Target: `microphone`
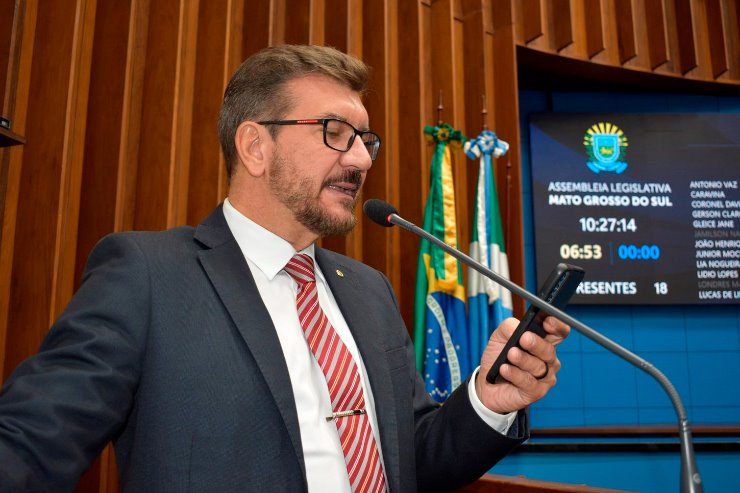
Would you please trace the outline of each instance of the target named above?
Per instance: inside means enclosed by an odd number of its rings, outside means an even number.
[[[373,221],[382,226],[387,227],[392,227],[391,216],[395,214],[398,218],[398,212],[396,208],[387,202],[377,199],[369,199],[364,203],[363,208],[364,213]]]
[[[448,245],[423,229],[400,217],[396,208],[384,201],[377,199],[369,199],[364,204],[363,211],[371,220],[385,227],[397,225],[429,241],[465,264],[558,319],[566,323],[586,337],[647,373],[658,381],[670,398],[678,418],[681,459],[681,470],[680,489],[681,493],[703,493],[701,478],[696,464],[691,432],[686,411],[677,391],[669,379],[653,365],[637,355],[557,308],[486,267],[464,253]]]

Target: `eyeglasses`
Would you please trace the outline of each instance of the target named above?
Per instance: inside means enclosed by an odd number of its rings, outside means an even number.
[[[323,137],[324,143],[327,147],[342,152],[348,152],[352,146],[356,136],[360,137],[372,160],[376,159],[380,147],[381,141],[380,137],[374,132],[358,130],[346,121],[332,118],[327,118],[323,119],[283,120],[273,120],[256,122],[261,125],[323,125]]]

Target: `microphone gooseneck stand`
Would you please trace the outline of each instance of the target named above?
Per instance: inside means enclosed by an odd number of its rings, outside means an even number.
[[[657,380],[669,396],[678,417],[681,463],[680,493],[703,493],[701,478],[696,463],[691,432],[685,408],[676,389],[667,377],[652,364],[555,307],[482,265],[464,253],[450,246],[424,230],[399,216],[393,206],[377,199],[370,199],[365,204],[365,213],[374,221],[383,226],[397,225],[431,242],[462,262],[548,313],[566,323],[583,335],[620,357],[638,367]]]

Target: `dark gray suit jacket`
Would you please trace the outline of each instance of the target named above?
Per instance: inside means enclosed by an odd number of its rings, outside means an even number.
[[[246,262],[218,207],[198,228],[184,227],[162,232],[117,233],[102,239],[91,254],[82,285],[47,336],[38,354],[18,366],[0,394],[0,491],[68,491],[108,441],[114,440],[123,491],[152,492],[306,491],[305,468],[297,416],[287,368],[276,332]],[[317,247],[317,259],[361,352],[374,393],[381,444],[389,489],[393,493],[448,490],[477,478],[527,436],[523,412],[506,437],[493,431],[481,421],[470,405],[465,384],[440,408],[430,400],[414,367],[413,349],[388,280],[380,272],[348,258]],[[345,276],[333,275],[338,268]]]

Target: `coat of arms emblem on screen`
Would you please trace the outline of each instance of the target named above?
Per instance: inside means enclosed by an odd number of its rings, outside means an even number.
[[[609,122],[599,122],[590,127],[585,134],[583,143],[589,160],[586,165],[595,173],[608,172],[621,173],[629,166],[625,160],[626,150],[629,144],[627,138],[619,127]]]

